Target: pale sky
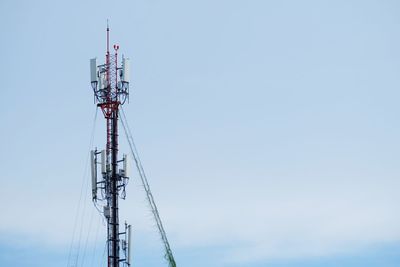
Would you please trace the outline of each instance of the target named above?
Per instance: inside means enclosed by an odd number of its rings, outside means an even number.
[[[95,109],[89,78],[89,59],[96,56],[101,62],[104,58],[106,19],[110,21],[112,43],[118,43],[123,54],[131,59],[131,98],[124,108],[177,262],[178,266],[241,267],[387,267],[400,265],[400,152],[400,104],[400,4],[396,1],[159,1],[4,1],[0,2],[2,90],[0,143],[2,147],[0,201],[3,205],[0,223],[0,266],[65,266],[77,259],[79,267],[104,266],[105,226],[91,202],[86,161],[89,150],[94,147],[103,148],[105,143],[104,120],[98,113],[93,147],[89,147]],[[133,224],[134,242],[133,248],[134,266],[151,267],[166,266],[160,241],[137,174],[133,172],[128,189],[128,198],[121,205],[121,220]],[[120,153],[129,153],[129,148],[121,131]]]

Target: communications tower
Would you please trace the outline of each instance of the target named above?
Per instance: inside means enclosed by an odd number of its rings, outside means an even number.
[[[125,189],[129,179],[129,167],[128,158],[125,154],[119,159],[118,152],[118,128],[119,108],[128,100],[129,94],[129,59],[122,57],[122,63],[119,67],[118,57],[119,45],[113,45],[113,51],[110,52],[109,28],[107,24],[107,48],[104,64],[97,65],[97,58],[90,59],[91,84],[94,94],[94,100],[98,107],[102,110],[106,123],[106,142],[105,149],[101,150],[91,150],[92,199],[96,206],[100,206],[107,223],[107,235],[108,267],[130,266],[131,262],[130,255],[131,231],[131,226],[125,223],[123,231],[120,229],[118,204],[119,198],[125,199],[126,193]],[[122,168],[118,168],[121,163]],[[100,175],[98,175],[100,169]]]

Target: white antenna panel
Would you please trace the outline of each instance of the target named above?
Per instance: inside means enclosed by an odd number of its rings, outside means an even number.
[[[99,82],[99,89],[105,89],[107,86],[106,73],[104,72],[102,73],[100,73]]]
[[[91,59],[90,60],[90,72],[91,82],[96,82],[98,81],[97,72],[97,61],[96,63],[97,59],[95,58]]]
[[[131,225],[128,225],[127,228],[127,232],[128,246],[127,259],[127,263],[129,267],[131,263]]]
[[[122,68],[123,72],[122,81],[125,82],[129,83],[130,81],[130,62],[129,58],[123,58],[122,63]]]
[[[130,175],[130,162],[129,158],[125,153],[123,156],[123,162],[124,160],[123,165],[124,173],[125,177],[129,177]]]
[[[92,150],[91,152],[90,159],[91,168],[92,186],[92,195],[93,199],[95,199],[97,194],[97,174],[96,157],[96,152]]]
[[[103,89],[103,80],[101,72],[100,74],[98,82],[99,80],[99,87],[97,88],[102,89]]]
[[[102,173],[106,173],[106,152],[107,151],[103,150],[101,152],[101,169]]]

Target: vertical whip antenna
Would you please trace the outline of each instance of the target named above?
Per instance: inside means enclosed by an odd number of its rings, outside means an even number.
[[[107,54],[109,54],[109,21],[107,18]]]

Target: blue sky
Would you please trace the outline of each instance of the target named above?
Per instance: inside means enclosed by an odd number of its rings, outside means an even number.
[[[102,221],[91,203],[88,187],[89,181],[86,165],[95,108],[89,81],[89,58],[105,56],[105,20],[110,19],[112,43],[120,44],[120,51],[132,60],[131,98],[124,108],[179,266],[274,267],[310,266],[379,267],[400,266],[400,194],[399,142],[400,54],[400,5],[395,1],[152,1],[1,1],[0,6],[2,65],[2,92],[0,144],[1,179],[0,200],[3,204],[0,226],[0,266],[66,266],[78,258],[78,266],[101,266],[105,235]],[[136,266],[166,266],[161,245],[137,175],[133,174],[126,199],[121,205],[121,219],[132,223],[134,231],[134,260]],[[104,147],[104,122],[100,114],[95,121],[96,129],[93,146]],[[121,135],[121,153],[130,151]]]

